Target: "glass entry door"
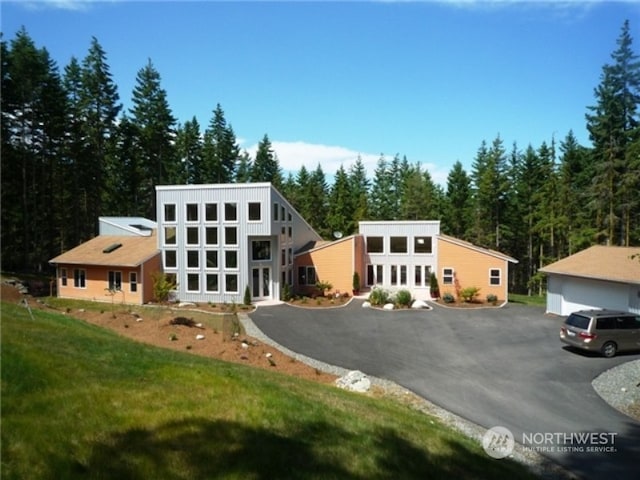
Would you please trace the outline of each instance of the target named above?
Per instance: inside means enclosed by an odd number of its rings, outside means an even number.
[[[252,299],[267,299],[271,298],[270,287],[271,289],[271,268],[267,266],[258,266],[252,268]]]

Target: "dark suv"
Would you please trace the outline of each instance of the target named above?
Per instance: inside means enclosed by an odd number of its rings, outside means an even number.
[[[640,316],[626,312],[607,310],[583,310],[571,314],[565,321],[560,331],[560,340],[570,346],[586,350],[599,352],[606,357],[614,357],[618,351],[629,350],[640,350]]]

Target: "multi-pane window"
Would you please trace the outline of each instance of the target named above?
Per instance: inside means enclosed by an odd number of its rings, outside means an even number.
[[[176,251],[174,250],[165,250],[164,253],[164,262],[165,268],[176,268],[177,266],[177,258]]]
[[[234,250],[229,250],[225,251],[225,268],[230,269],[237,269],[238,267],[238,252]]]
[[[186,242],[187,245],[198,245],[199,243],[199,228],[197,227],[187,227],[186,230],[187,235],[186,236],[187,241]]]
[[[65,268],[61,268],[60,271],[61,286],[67,286],[67,269]]]
[[[260,221],[261,219],[261,203],[257,202],[250,202],[248,205],[248,217],[249,221]]]
[[[448,285],[450,285],[454,283],[454,269],[452,268],[443,268],[443,274],[442,278],[443,280],[443,284]]]
[[[271,259],[271,242],[268,240],[253,240],[252,243],[252,259],[258,261],[265,261]]]
[[[187,268],[199,268],[199,251],[197,250],[188,250],[187,253]]]
[[[316,281],[316,276],[315,267],[311,266],[298,266],[298,285],[315,285],[317,280]]]
[[[390,236],[390,253],[407,253],[407,237]]]
[[[166,245],[175,245],[176,243],[176,227],[165,227],[164,230],[164,241]]]
[[[198,274],[187,274],[187,290],[196,292],[200,290],[200,275]]]
[[[430,281],[430,266],[426,265],[425,266],[421,265],[416,265],[415,267],[414,286],[428,286]]]
[[[218,228],[216,227],[205,227],[205,241],[206,245],[217,245],[218,243]]]
[[[501,270],[499,269],[490,269],[489,276],[489,281],[490,285],[494,286],[498,286],[501,285]]]
[[[186,204],[186,221],[191,222],[197,222],[198,220],[198,204],[192,203],[188,203],[190,204]]]
[[[366,238],[367,253],[383,253],[383,237],[379,236],[370,236]]]
[[[86,286],[86,271],[83,269],[74,269],[74,287],[79,288],[85,288]]]
[[[217,269],[218,267],[218,251],[216,250],[207,250],[206,253],[206,268],[210,268]]]
[[[238,244],[237,239],[237,228],[235,227],[225,227],[225,245],[236,245]]]
[[[431,254],[432,252],[432,237],[414,237],[414,253]]]
[[[237,204],[235,203],[225,203],[224,206],[224,217],[225,221],[237,221]]]
[[[167,222],[175,222],[176,220],[176,205],[174,204],[165,204],[164,207],[164,220]]]
[[[130,272],[129,274],[129,278],[130,292],[134,293],[137,292],[137,284],[138,286],[137,277],[137,272]]]
[[[237,293],[238,291],[238,275],[236,274],[225,274],[225,292],[230,293]]]
[[[206,290],[209,292],[218,292],[219,290],[219,278],[218,274],[207,274],[206,277]]]
[[[122,272],[118,271],[108,271],[108,289],[114,291],[112,290],[120,291],[122,286]]]
[[[205,206],[205,221],[210,222],[214,222],[218,220],[217,207],[217,203],[206,203]]]

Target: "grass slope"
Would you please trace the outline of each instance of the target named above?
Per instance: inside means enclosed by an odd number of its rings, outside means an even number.
[[[34,310],[35,322],[24,307],[2,303],[2,479],[116,478],[120,479],[289,478],[296,479],[479,478],[529,478],[529,473],[517,463],[489,459],[476,443],[452,431],[427,416],[389,401],[379,400],[277,374],[140,344],[64,315]]]

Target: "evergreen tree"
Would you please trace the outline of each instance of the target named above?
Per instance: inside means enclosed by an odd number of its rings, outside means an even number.
[[[351,197],[350,202],[353,207],[353,212],[352,217],[354,225],[356,229],[359,221],[367,219],[369,215],[368,199],[368,195],[370,184],[366,174],[366,170],[360,156],[358,156],[354,164],[350,167],[348,177],[350,193]]]
[[[435,186],[428,171],[422,172],[419,163],[414,166],[409,166],[402,169],[403,183],[401,189],[401,195],[399,209],[399,220],[432,220],[439,217],[438,211],[438,204]]]
[[[316,168],[309,176],[308,189],[308,199],[312,201],[312,207],[307,213],[305,218],[312,227],[322,236],[326,238],[331,236],[326,223],[328,207],[328,196],[329,190],[324,172],[319,163]]]
[[[338,231],[346,235],[350,235],[354,233],[356,229],[354,218],[354,209],[353,198],[350,189],[349,177],[341,164],[334,177],[334,183],[331,189],[329,197],[329,204],[326,222],[329,231],[334,232]]]
[[[204,162],[204,171],[202,175],[204,183],[228,183],[233,180],[235,173],[236,163],[239,159],[240,153],[240,149],[237,143],[235,135],[231,126],[227,124],[221,105],[217,104],[216,108],[213,113],[213,117],[207,130],[205,131],[203,152]]]
[[[466,239],[473,223],[471,215],[472,202],[471,191],[471,181],[460,161],[456,161],[448,175],[447,180],[447,188],[445,197],[446,213],[443,217],[443,223],[442,227],[443,231],[455,237],[462,239]]]
[[[97,218],[103,214],[103,200],[105,196],[105,184],[109,181],[105,177],[105,171],[113,158],[114,138],[117,117],[122,107],[119,101],[119,96],[108,65],[105,52],[96,38],[92,37],[90,48],[82,63],[81,72],[82,85],[81,98],[81,119],[83,127],[82,132],[85,145],[81,152],[82,156],[74,159],[77,164],[77,170],[81,175],[78,207],[80,235],[82,241],[97,235]]]
[[[239,159],[238,166],[235,173],[235,183],[249,183],[251,180],[253,167],[251,158],[248,152],[245,150],[240,154]]]
[[[178,183],[199,184],[208,182],[204,179],[205,169],[203,159],[203,143],[201,139],[199,124],[195,116],[183,125],[178,127],[176,138],[176,149],[179,160],[182,165],[181,169],[186,176],[182,179],[178,179]]]
[[[393,182],[394,178],[385,157],[382,154],[377,163],[374,175],[369,203],[369,211],[371,220],[397,220],[399,211],[396,208],[397,202],[395,195]]]
[[[274,152],[270,141],[266,133],[263,138],[259,143],[251,172],[251,182],[268,182],[272,183],[274,187],[279,188],[283,182],[281,169],[277,157]]]
[[[169,107],[165,90],[161,88],[161,80],[160,75],[149,59],[146,66],[138,71],[132,99],[133,106],[130,110],[132,121],[136,129],[136,135],[141,157],[140,163],[144,172],[140,195],[145,214],[149,218],[155,218],[155,185],[172,184],[182,177],[181,165],[177,160],[174,144],[176,121]]]
[[[3,267],[36,270],[40,270],[46,266],[50,254],[61,242],[59,224],[64,220],[60,209],[64,206],[62,197],[56,186],[65,176],[59,167],[58,160],[63,154],[66,100],[60,77],[56,66],[45,48],[38,49],[23,27],[12,42],[10,50],[3,41],[2,102],[2,249]]]
[[[627,244],[629,237],[629,230],[633,229],[631,222],[631,206],[635,204],[638,192],[632,190],[635,183],[635,172],[627,172],[627,150],[636,140],[640,134],[638,127],[638,105],[640,101],[640,63],[632,48],[632,39],[629,32],[629,22],[625,21],[621,34],[617,41],[618,48],[612,54],[613,64],[603,66],[600,84],[594,90],[596,105],[589,107],[589,112],[586,116],[588,129],[593,146],[594,177],[592,193],[592,206],[596,213],[598,241],[602,243]]]

